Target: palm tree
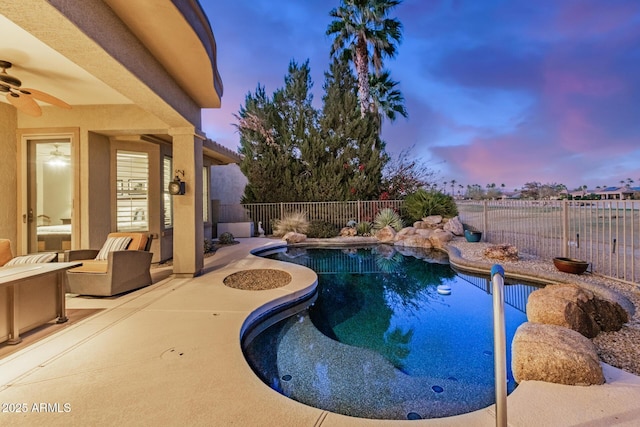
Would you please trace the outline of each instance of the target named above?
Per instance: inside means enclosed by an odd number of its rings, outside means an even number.
[[[457,181],[454,179],[453,178],[450,182],[451,188],[452,188],[451,195],[452,196],[454,196],[454,188]]]
[[[326,34],[334,37],[330,55],[343,55],[354,62],[358,80],[358,94],[360,102],[361,113],[363,117],[370,109],[370,103],[369,68],[371,64],[377,76],[383,68],[383,57],[395,57],[397,50],[397,45],[401,40],[402,25],[397,18],[387,18],[390,10],[401,3],[401,0],[342,0],[340,7],[331,10],[329,15],[335,19],[328,26]]]
[[[404,103],[404,98],[401,92],[395,88],[399,83],[390,79],[390,71],[385,70],[379,75],[371,75],[369,79],[371,102],[371,109],[378,119],[379,130],[381,128],[382,120],[385,117],[392,122],[396,120],[398,114],[406,118],[408,115]]]

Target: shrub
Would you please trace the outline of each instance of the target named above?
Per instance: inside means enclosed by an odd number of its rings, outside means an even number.
[[[324,221],[320,220],[315,220],[310,222],[307,233],[307,236],[311,238],[330,238],[335,237],[339,235],[339,231],[337,226],[329,222]]]
[[[450,196],[434,190],[428,191],[421,189],[406,197],[403,206],[403,211],[407,220],[412,223],[430,215],[440,215],[446,218],[451,218],[457,215],[458,211],[454,199]]]
[[[277,237],[281,237],[290,232],[294,232],[304,234],[308,232],[309,223],[304,212],[297,212],[295,213],[291,213],[285,216],[284,218],[274,221],[273,230],[273,235]]]
[[[369,236],[371,233],[372,225],[370,222],[366,221],[362,221],[362,222],[357,223],[355,227],[356,229],[357,235],[364,236]]]
[[[233,234],[228,232],[225,232],[220,235],[218,239],[220,244],[226,245],[229,244],[235,243],[235,240]]]
[[[204,252],[205,254],[216,251],[215,250],[215,243],[213,240],[209,239],[205,239],[204,242]]]
[[[399,215],[393,209],[389,208],[385,208],[378,212],[374,220],[373,228],[376,230],[379,230],[387,226],[390,226],[397,231],[400,231],[403,227],[403,222]]]

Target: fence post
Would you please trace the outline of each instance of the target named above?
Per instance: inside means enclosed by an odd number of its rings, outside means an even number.
[[[568,212],[569,208],[568,204],[568,200],[563,200],[562,207],[562,257],[569,257],[568,251],[569,245],[569,225]]]
[[[357,211],[358,223],[362,222],[361,207],[361,200],[356,201],[358,202],[357,207]]]
[[[488,201],[484,199],[483,204],[483,224],[482,237],[482,241],[483,241],[487,242],[488,228]]]

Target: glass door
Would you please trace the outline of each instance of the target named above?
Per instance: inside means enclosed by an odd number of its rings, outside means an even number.
[[[71,216],[73,204],[73,169],[71,163],[71,142],[67,139],[57,140],[28,140],[27,181],[28,194],[27,199],[27,212],[23,217],[23,222],[27,224],[28,234],[28,253],[60,251],[71,249],[72,221]]]

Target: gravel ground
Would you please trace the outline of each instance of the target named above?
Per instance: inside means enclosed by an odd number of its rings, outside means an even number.
[[[292,279],[291,275],[285,271],[273,269],[254,269],[252,270],[245,270],[234,273],[226,277],[223,282],[226,286],[237,289],[248,290],[265,290],[278,288],[287,285]]]
[[[483,256],[484,250],[491,244],[481,243],[469,243],[464,240],[456,239],[448,245],[458,250],[463,262],[467,261],[471,263],[487,266],[497,263],[503,266],[507,274],[511,271],[543,278],[547,280],[557,279],[558,282],[570,282],[583,284],[593,290],[602,290],[620,295],[627,299],[634,307],[625,306],[626,310],[634,312],[629,322],[624,325],[621,330],[614,332],[602,332],[592,340],[596,346],[600,357],[603,362],[636,375],[640,375],[640,286],[610,279],[594,274],[583,274],[578,276],[560,272],[556,270],[551,261],[546,261],[527,254],[520,254],[520,261],[492,261]]]

